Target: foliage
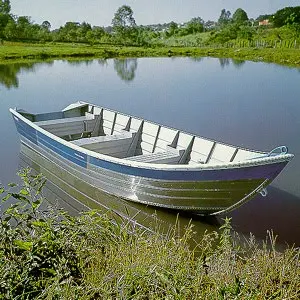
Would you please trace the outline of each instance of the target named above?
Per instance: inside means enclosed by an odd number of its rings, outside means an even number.
[[[218,24],[222,26],[227,25],[231,20],[231,13],[228,9],[226,12],[226,9],[222,9],[220,16],[218,20]]]
[[[105,216],[101,216],[93,212],[83,214],[78,217],[72,217],[60,210],[48,209],[42,212],[42,188],[45,181],[41,175],[33,176],[27,168],[19,173],[23,181],[20,187],[10,183],[8,190],[0,188],[2,203],[12,197],[19,201],[1,213],[0,228],[0,299],[276,299],[297,299],[300,295],[299,289],[300,273],[299,263],[300,249],[287,248],[284,252],[276,252],[275,239],[271,231],[262,247],[258,246],[253,236],[248,239],[242,239],[233,233],[229,218],[224,220],[219,232],[205,233],[196,246],[191,242],[195,234],[191,225],[187,227],[184,234],[180,236],[176,225],[165,235],[144,230],[127,221],[121,224],[115,224]]]
[[[238,24],[232,23],[230,24],[228,24],[221,29],[215,33],[212,34],[210,39],[209,42],[210,43],[216,43],[223,44],[229,41],[236,39],[238,35],[239,28]]]
[[[186,25],[187,34],[192,34],[199,33],[204,31],[204,21],[199,17],[197,18],[192,18]]]
[[[241,24],[246,23],[244,22],[248,21],[248,17],[246,12],[243,9],[239,8],[234,12],[234,13],[232,17],[232,21],[236,23]]]
[[[294,42],[300,35],[300,6],[294,7],[287,7],[278,11],[273,15],[260,15],[255,22],[254,19],[248,20],[247,14],[242,8],[238,8],[231,17],[231,11],[222,9],[218,22],[201,20],[201,17],[196,17],[182,24],[178,24],[173,21],[169,23],[148,25],[146,26],[137,26],[133,15],[133,11],[130,6],[124,5],[118,8],[112,20],[112,26],[106,27],[93,26],[86,22],[66,22],[64,26],[52,30],[50,22],[46,20],[39,24],[34,23],[29,16],[15,16],[10,14],[10,0],[0,0],[0,45],[2,45],[4,40],[10,41],[35,42],[43,43],[50,42],[58,42],[85,43],[91,45],[109,44],[118,46],[122,45],[129,46],[158,47],[171,45],[184,47],[195,46],[204,46],[224,45],[230,42],[244,40],[249,41],[248,45],[254,46],[255,43],[250,44],[256,37],[260,38],[261,31],[258,25],[258,20],[269,19],[279,28],[287,26],[292,33],[294,41],[285,41],[289,45],[297,45],[298,41]],[[205,32],[211,32],[210,39],[204,38],[198,34]],[[279,40],[281,46],[283,40],[280,35],[274,41]],[[41,57],[44,57],[45,53],[41,53]],[[271,25],[268,29],[272,30]]]
[[[256,21],[260,22],[259,21],[267,20],[271,20],[273,17],[273,15],[272,14],[262,14],[264,15],[259,15],[256,19]]]
[[[241,25],[239,28],[237,35],[237,38],[246,40],[250,41],[254,39],[253,38],[255,34],[255,29],[251,26],[245,25]]]
[[[300,24],[300,6],[295,6],[297,7],[286,7],[277,11],[273,16],[273,20],[272,21],[275,27],[279,27],[284,26],[284,25],[293,23]]]
[[[116,35],[118,42],[124,40],[126,45],[126,42],[131,42],[135,39],[137,32],[136,24],[131,7],[127,5],[122,5],[124,6],[119,7],[115,14],[113,20],[112,18],[112,22],[113,30]]]
[[[7,14],[0,13],[0,38],[3,38],[4,36],[4,34],[3,33],[7,25],[12,18]]]
[[[38,295],[53,281],[57,280],[62,284],[69,282],[80,283],[82,275],[82,271],[79,265],[79,258],[73,236],[79,238],[86,238],[85,233],[77,231],[75,234],[73,230],[73,225],[76,224],[76,220],[61,213],[57,215],[50,211],[46,216],[38,211],[42,201],[41,192],[45,180],[41,175],[35,176],[30,175],[29,170],[25,169],[18,174],[23,179],[23,183],[18,192],[9,191],[5,193],[3,189],[4,196],[2,202],[6,201],[12,197],[18,201],[1,214],[0,235],[0,268],[1,272],[0,279],[0,298],[12,299],[16,297],[20,297],[28,299]],[[10,184],[11,189],[16,185]]]
[[[0,14],[4,14],[8,15],[9,14],[11,9],[10,0],[0,0]]]

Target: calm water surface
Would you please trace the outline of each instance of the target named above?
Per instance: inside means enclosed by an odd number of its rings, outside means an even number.
[[[279,145],[287,145],[291,153],[297,155],[294,159],[268,189],[268,196],[264,198],[259,196],[230,214],[233,219],[233,225],[237,231],[245,233],[253,232],[256,236],[264,238],[268,229],[273,229],[279,236],[281,242],[300,244],[300,83],[300,69],[283,67],[271,64],[238,61],[226,59],[205,58],[201,59],[179,58],[142,58],[123,60],[99,60],[75,62],[57,61],[47,63],[0,65],[0,99],[1,103],[0,120],[0,183],[4,184],[17,180],[16,172],[21,167],[19,140],[12,120],[8,111],[9,107],[17,107],[36,112],[44,112],[58,110],[77,100],[84,100],[203,136],[233,144],[255,149],[269,151]],[[215,228],[221,219],[210,220],[194,217],[194,223],[199,232],[205,228]],[[158,213],[165,222],[173,223],[177,215],[163,210]],[[183,216],[179,218],[182,224],[187,224],[191,216]],[[141,213],[150,217],[157,212],[147,209]],[[144,206],[133,209],[142,210]],[[62,193],[55,191],[55,195]]]

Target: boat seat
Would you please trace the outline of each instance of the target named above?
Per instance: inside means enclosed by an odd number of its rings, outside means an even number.
[[[126,157],[126,155],[132,142],[135,133],[129,132],[125,132],[113,135],[99,136],[95,137],[83,138],[76,140],[71,141],[71,143],[86,149],[99,153],[115,157],[122,158]]]
[[[67,118],[55,119],[43,121],[40,121],[33,123],[55,135],[61,137],[69,136],[79,134],[89,133],[92,132],[95,126],[96,119],[91,115],[87,115],[83,116]]]
[[[182,155],[185,150],[177,150],[173,148],[169,147],[166,151],[154,153],[145,154],[125,158],[128,160],[138,162],[142,162],[160,164],[177,164],[179,161]]]

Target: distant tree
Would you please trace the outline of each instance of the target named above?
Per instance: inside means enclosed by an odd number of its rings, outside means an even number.
[[[214,43],[219,43],[223,44],[229,41],[234,40],[237,38],[239,30],[239,25],[235,24],[236,23],[232,23],[222,27],[223,28],[215,33],[217,34],[211,34],[211,36],[209,40],[209,42]]]
[[[245,23],[247,20],[248,22],[248,17],[246,12],[243,9],[239,8],[234,12],[234,13],[232,17],[233,22],[240,24]]]
[[[231,13],[228,9],[226,12],[226,9],[222,9],[221,14],[218,20],[219,25],[226,25],[230,22],[231,18],[230,19],[231,15]]]
[[[29,39],[31,34],[30,35],[30,30],[31,20],[29,16],[20,16],[17,18],[16,25],[16,38],[19,39]]]
[[[129,44],[136,44],[137,42],[138,30],[135,20],[133,16],[133,12],[130,6],[124,5],[120,7],[119,7],[115,14],[113,19],[112,20],[112,24],[113,38],[115,42],[122,43],[126,45]]]
[[[3,38],[4,36],[4,31],[6,26],[11,18],[11,16],[9,15],[11,8],[10,1],[8,0],[0,0],[0,38]]]
[[[173,35],[177,32],[178,28],[178,24],[173,21],[171,22],[170,22],[169,26],[168,30],[169,29],[167,33],[168,36],[172,36]]]
[[[61,26],[58,30],[58,31],[53,34],[54,38],[54,40],[70,42],[75,42],[78,40],[77,38],[80,27],[80,23],[78,22],[66,22],[64,26]]]
[[[281,27],[290,23],[291,23],[291,21],[295,24],[300,24],[300,6],[296,6],[298,7],[286,7],[277,11],[274,15],[272,21],[275,27]]]
[[[10,20],[12,19],[10,15],[6,14],[0,13],[0,38],[3,38],[4,36],[4,32],[5,28]]]
[[[255,31],[253,27],[245,25],[241,25],[243,26],[240,26],[237,34],[238,38],[242,39],[246,39],[246,40],[250,41],[252,40],[255,33]]]
[[[294,12],[287,18],[286,22],[288,27],[293,31],[295,36],[293,37],[298,38],[300,35],[300,22],[299,18],[295,12]]]
[[[47,31],[50,31],[51,27],[51,25],[49,21],[43,21],[43,23],[41,25],[42,28]]]
[[[118,34],[128,34],[136,25],[135,19],[133,17],[133,12],[130,6],[124,5],[120,7],[119,7],[115,14],[113,19],[112,20],[112,24],[114,32]]]
[[[22,27],[28,26],[31,22],[31,18],[28,16],[19,16],[17,20],[17,24]]]
[[[11,9],[10,0],[0,0],[0,14],[9,14]]]
[[[95,42],[100,42],[100,41],[106,34],[105,30],[101,27],[97,26],[94,26],[92,29],[87,32],[86,37],[89,43],[92,44],[97,43]]]
[[[18,37],[17,25],[15,21],[13,20],[9,20],[3,32],[4,35],[6,39],[11,40],[17,39]]]
[[[214,28],[215,28],[216,24],[216,22],[209,20],[204,23],[204,27],[206,30],[210,30]]]
[[[186,27],[188,34],[192,34],[205,31],[204,30],[204,22],[202,18],[199,17],[193,18],[186,24]]]
[[[89,31],[93,29],[92,28],[90,24],[86,22],[84,22],[80,24],[80,27],[83,33],[84,34],[85,34]]]

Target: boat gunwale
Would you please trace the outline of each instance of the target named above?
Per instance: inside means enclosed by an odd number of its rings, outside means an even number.
[[[269,156],[254,158],[242,161],[234,162],[226,162],[211,164],[202,164],[202,163],[190,165],[164,164],[159,164],[126,160],[126,158],[118,158],[92,151],[76,145],[57,136],[37,125],[25,117],[15,109],[10,108],[9,110],[13,116],[20,119],[32,128],[52,139],[59,143],[76,151],[91,157],[112,163],[136,168],[153,170],[176,171],[190,171],[188,172],[198,171],[230,169],[234,169],[246,167],[250,167],[281,162],[287,162],[293,158],[294,154],[279,154],[275,156]],[[225,144],[224,143],[208,139],[182,131],[179,132],[201,138],[224,145],[251,152],[257,152],[262,154],[266,154],[266,152],[262,152]],[[159,126],[154,122],[121,113],[122,115],[137,118],[135,119],[142,120]],[[106,109],[87,102],[79,101],[78,103],[89,105],[100,108]],[[162,125],[166,128],[177,130],[173,128]],[[113,110],[107,109],[109,111],[114,112]]]

